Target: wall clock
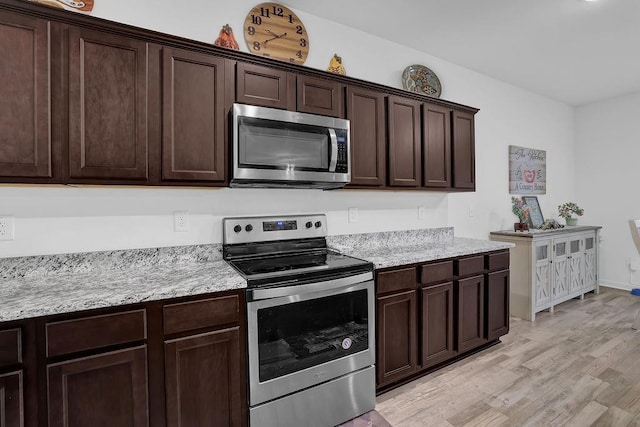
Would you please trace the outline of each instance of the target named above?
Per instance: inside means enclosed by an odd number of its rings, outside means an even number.
[[[249,51],[254,54],[299,64],[303,64],[307,57],[309,49],[309,38],[303,23],[290,9],[277,3],[261,3],[252,8],[245,19],[244,28],[244,35]]]

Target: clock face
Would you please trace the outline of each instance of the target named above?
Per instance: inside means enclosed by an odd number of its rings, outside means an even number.
[[[275,3],[261,3],[251,9],[245,20],[244,27],[245,38],[249,51],[254,54],[299,64],[303,64],[307,57],[309,49],[309,40],[305,27],[298,17],[288,7]]]

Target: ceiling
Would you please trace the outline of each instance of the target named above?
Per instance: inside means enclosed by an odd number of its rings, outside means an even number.
[[[282,2],[293,8],[405,45],[497,79],[573,106],[580,105],[640,90],[640,0],[599,0],[595,2],[580,0],[396,0],[392,1],[352,0],[289,0]]]

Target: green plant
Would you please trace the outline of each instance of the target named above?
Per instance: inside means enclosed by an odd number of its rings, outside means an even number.
[[[512,212],[519,218],[519,222],[523,223],[528,221],[530,214],[529,209],[521,198],[512,197]]]
[[[566,202],[558,206],[558,211],[560,216],[566,220],[573,217],[573,214],[580,216],[584,215],[584,210],[577,205],[576,203],[572,202]]]

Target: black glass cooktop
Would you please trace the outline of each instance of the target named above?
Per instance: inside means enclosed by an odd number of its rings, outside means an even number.
[[[338,275],[346,273],[352,274],[359,271],[372,271],[372,263],[329,250],[320,250],[318,251],[253,257],[233,260],[228,262],[234,267],[247,279],[249,287],[270,285],[285,281],[311,281],[329,275]]]

